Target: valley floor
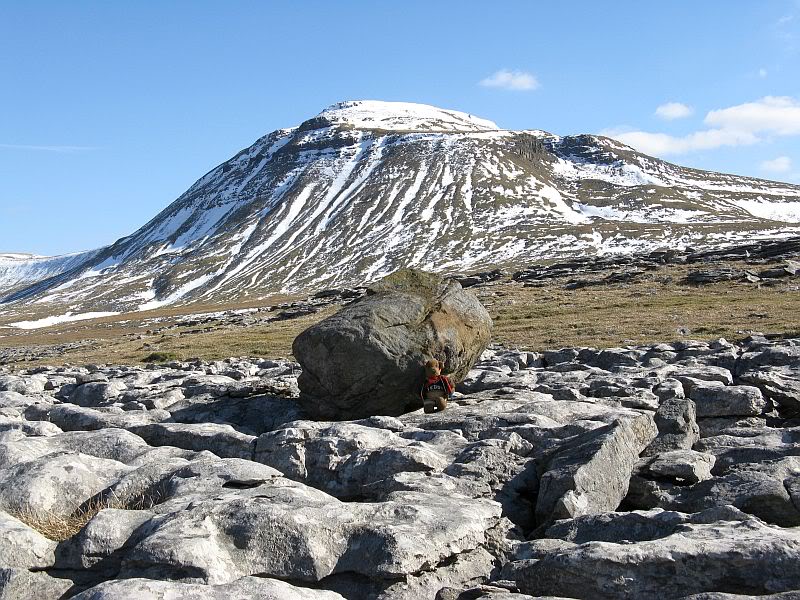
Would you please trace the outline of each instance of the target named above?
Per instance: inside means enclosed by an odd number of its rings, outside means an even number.
[[[748,281],[747,275],[778,269],[787,262],[783,258],[768,261],[712,260],[699,265],[667,264],[643,268],[627,265],[597,273],[577,266],[566,274],[557,273],[537,279],[514,280],[508,275],[471,287],[494,320],[493,340],[506,346],[538,351],[560,345],[571,346],[615,347],[652,341],[720,337],[736,342],[755,332],[776,336],[800,332],[800,276],[789,275]],[[134,313],[26,330],[9,326],[10,318],[0,319],[0,365],[142,363],[146,361],[196,358],[215,360],[233,356],[291,356],[291,341],[305,328],[331,314],[351,298],[335,294],[320,298],[286,298],[243,305],[187,306],[140,313]],[[686,278],[700,279],[698,272],[712,282],[695,284]],[[358,291],[344,290],[344,296],[358,296]]]

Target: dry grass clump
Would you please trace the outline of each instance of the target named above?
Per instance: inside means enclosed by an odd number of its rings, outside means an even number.
[[[8,510],[9,514],[49,539],[59,542],[70,538],[77,534],[88,522],[102,510],[112,508],[126,508],[114,499],[96,500],[92,499],[72,513],[66,516],[47,510],[37,509],[29,505],[24,506],[14,510]]]
[[[37,509],[29,505],[14,509],[5,509],[9,514],[49,539],[59,542],[69,539],[78,533],[101,511],[107,509],[134,510],[146,510],[164,501],[166,497],[166,489],[163,483],[153,487],[149,493],[136,495],[125,498],[118,497],[112,493],[111,495],[99,494],[88,500],[72,513],[66,516],[47,510]]]

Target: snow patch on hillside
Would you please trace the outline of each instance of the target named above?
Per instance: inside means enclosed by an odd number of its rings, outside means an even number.
[[[733,203],[742,208],[754,216],[760,218],[790,223],[800,223],[800,202],[779,202],[769,201],[762,198],[754,200],[734,200]]]
[[[70,311],[65,314],[56,316],[51,316],[37,320],[9,323],[9,326],[26,330],[42,328],[52,326],[57,324],[78,321],[94,319],[98,318],[118,315],[118,312],[91,312],[74,314]]]

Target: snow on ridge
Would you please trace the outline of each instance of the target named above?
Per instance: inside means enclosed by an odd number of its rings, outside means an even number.
[[[30,284],[61,274],[97,254],[99,250],[75,253],[56,256],[47,256],[27,255],[19,253],[6,253],[0,254],[0,294],[4,290],[20,284]]]
[[[463,112],[443,109],[429,105],[404,102],[392,102],[371,100],[337,102],[318,115],[333,123],[349,124],[357,128],[393,130],[412,130],[471,131],[487,131],[500,129],[495,122]]]
[[[0,253],[0,262],[7,261],[12,261],[31,260],[35,259],[48,258],[48,257],[42,255],[38,255],[29,253]]]

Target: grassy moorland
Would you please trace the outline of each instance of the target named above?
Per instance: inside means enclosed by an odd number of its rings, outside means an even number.
[[[770,286],[741,282],[726,282],[697,286],[682,281],[688,271],[699,266],[668,265],[643,274],[638,280],[630,283],[590,286],[572,290],[565,289],[568,278],[554,279],[528,287],[508,279],[472,289],[488,309],[495,323],[494,340],[503,344],[533,350],[571,346],[607,347],[688,339],[726,338],[734,341],[756,331],[775,335],[800,335],[800,278],[785,278]],[[290,357],[292,340],[302,330],[339,309],[336,305],[325,307],[320,312],[288,320],[244,326],[232,324],[223,318],[190,324],[176,325],[182,315],[255,306],[249,305],[191,306],[118,316],[27,331],[0,328],[0,347],[43,347],[74,342],[82,345],[53,357],[17,361],[18,366],[40,364],[140,363],[148,359],[222,358],[236,356]],[[713,268],[717,266],[748,268],[748,264],[710,264],[701,268]],[[580,276],[586,280],[599,279],[605,274]]]

